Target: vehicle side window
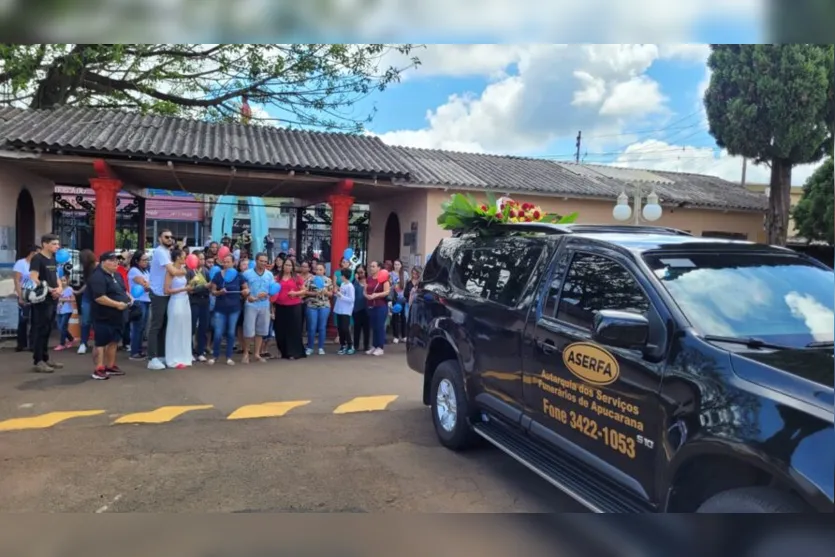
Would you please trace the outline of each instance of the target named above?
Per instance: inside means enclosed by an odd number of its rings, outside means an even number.
[[[595,314],[601,310],[616,310],[644,314],[650,310],[650,303],[640,286],[627,269],[614,260],[597,255],[585,253],[576,253],[571,262],[563,286],[557,312],[556,319],[587,329],[591,329]]]
[[[570,258],[570,252],[565,252],[559,256],[559,260],[552,274],[550,283],[548,287],[544,292],[545,298],[542,304],[542,312],[537,318],[543,317],[555,319],[557,307],[562,289],[565,268]]]
[[[489,247],[469,248],[460,250],[456,257],[452,279],[453,286],[470,294],[509,307],[515,307],[523,293],[530,277],[530,271],[538,261],[543,249],[541,245],[506,243]]]

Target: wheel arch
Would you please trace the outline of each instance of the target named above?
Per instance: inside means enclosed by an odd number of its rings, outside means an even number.
[[[428,344],[426,360],[424,368],[423,401],[425,405],[430,405],[430,392],[435,371],[440,363],[449,360],[455,360],[461,366],[460,355],[448,332],[441,329],[435,329],[430,335],[430,339]],[[466,381],[464,384],[466,390]]]

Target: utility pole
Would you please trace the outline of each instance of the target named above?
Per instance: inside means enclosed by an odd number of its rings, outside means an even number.
[[[747,158],[743,158],[742,165],[742,169],[741,184],[744,188],[746,185],[747,163]]]
[[[576,147],[575,162],[578,163],[580,162],[581,139],[581,131],[578,131],[578,134],[576,140]]]

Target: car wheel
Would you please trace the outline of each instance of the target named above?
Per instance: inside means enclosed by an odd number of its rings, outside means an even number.
[[[698,508],[697,513],[714,513],[718,514],[743,513],[805,513],[810,511],[803,502],[793,495],[769,488],[756,487],[734,489],[718,493],[707,500]]]
[[[463,450],[473,445],[475,435],[469,422],[470,408],[463,385],[463,377],[457,362],[450,360],[443,362],[437,367],[433,376],[431,391],[431,408],[435,430],[442,445],[453,450]]]

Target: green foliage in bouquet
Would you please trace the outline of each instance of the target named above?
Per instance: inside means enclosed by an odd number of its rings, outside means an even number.
[[[479,203],[472,195],[458,193],[451,196],[450,200],[442,204],[442,211],[437,220],[442,229],[453,231],[468,231],[480,233],[486,233],[504,224],[513,223],[534,223],[569,224],[575,222],[578,216],[576,212],[565,216],[545,213],[540,207],[529,203],[520,203],[504,197],[499,205],[493,194],[487,192],[487,203]]]

